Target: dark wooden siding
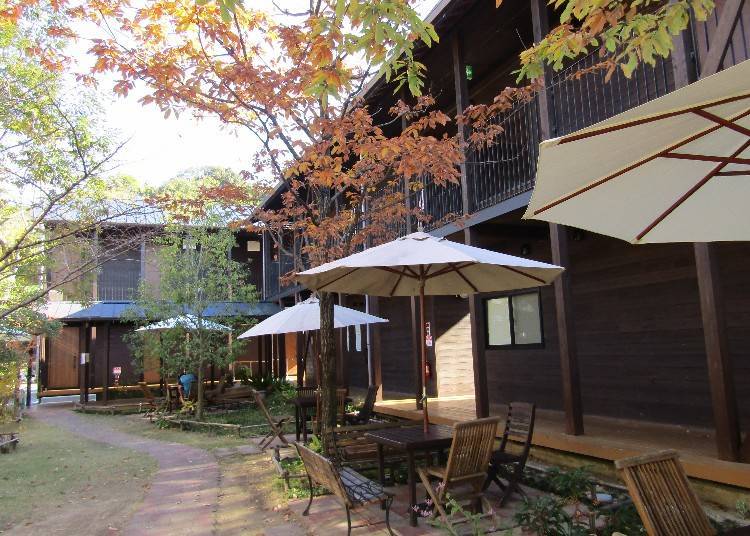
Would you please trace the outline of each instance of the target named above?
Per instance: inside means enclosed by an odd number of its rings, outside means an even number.
[[[433,308],[435,349],[435,372],[438,396],[474,395],[473,361],[471,342],[471,326],[470,322],[468,300],[457,296],[441,296],[433,298]]]
[[[383,389],[385,391],[412,394],[414,390],[414,365],[412,359],[412,337],[410,317],[411,311],[409,298],[399,297],[395,298],[380,298],[380,316],[389,319],[389,323],[381,327],[382,363],[381,361]]]

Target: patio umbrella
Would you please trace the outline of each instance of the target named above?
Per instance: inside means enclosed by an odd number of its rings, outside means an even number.
[[[320,324],[319,304],[317,298],[309,298],[270,317],[257,324],[247,331],[241,334],[238,338],[246,338],[257,336],[319,330]],[[334,305],[334,328],[340,328],[357,325],[380,323],[388,322],[389,320],[338,305]]]
[[[530,288],[548,284],[563,272],[561,267],[462,244],[418,232],[297,274],[297,281],[314,290],[381,296],[420,296],[421,347],[424,426],[427,431],[428,423],[425,369],[426,357],[424,295],[456,295]]]
[[[204,319],[202,321],[196,316],[187,314],[174,317],[136,329],[135,331],[167,330],[179,327],[186,329],[196,329],[202,325],[202,329],[213,331],[220,331],[229,332],[233,331],[230,327],[211,321]]]
[[[634,243],[734,241],[750,241],[750,211],[747,204],[750,192],[750,60],[739,64],[578,132],[541,143],[536,186],[524,218],[542,219],[616,237]]]

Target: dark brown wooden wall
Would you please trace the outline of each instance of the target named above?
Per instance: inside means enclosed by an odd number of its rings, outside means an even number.
[[[635,246],[590,233],[570,239],[572,287],[584,413],[671,423],[712,426],[712,417],[692,245],[678,244]],[[554,298],[549,287],[541,291],[545,344],[543,349],[497,349],[486,352],[490,403],[502,403],[522,399],[535,401],[542,408],[561,409],[560,373],[554,314]],[[727,317],[735,380],[742,420],[750,423],[750,298],[750,246],[742,244],[721,244],[720,261],[727,303]],[[531,246],[531,257],[549,262],[547,239],[525,237],[514,228],[515,239],[497,238],[487,233],[483,237],[486,242],[503,245],[498,250],[518,255],[518,244],[525,242]]]
[[[382,365],[382,379],[384,391],[410,394],[414,393],[414,365],[412,359],[412,336],[410,316],[411,311],[409,298],[402,297],[380,299],[380,316],[389,319],[389,323],[381,326]]]

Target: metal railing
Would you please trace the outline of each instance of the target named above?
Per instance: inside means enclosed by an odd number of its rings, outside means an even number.
[[[535,99],[529,102],[520,103],[510,110],[494,118],[493,123],[501,125],[503,130],[492,143],[480,149],[475,150],[468,154],[466,164],[469,193],[469,208],[472,213],[496,204],[533,188],[540,138],[538,101]]]

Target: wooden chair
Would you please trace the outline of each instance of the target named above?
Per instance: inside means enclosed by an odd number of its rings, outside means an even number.
[[[628,487],[629,492],[649,536],[708,536],[716,533],[698,499],[691,487],[676,451],[671,449],[615,461],[615,466]],[[721,534],[750,534],[750,527],[741,527]]]
[[[289,443],[284,436],[283,431],[283,426],[292,418],[287,416],[279,418],[274,418],[268,410],[262,397],[258,391],[253,390],[253,396],[256,404],[269,424],[270,431],[260,441],[258,445],[261,450],[264,450],[270,446],[277,437],[284,447],[288,447]]]
[[[317,392],[318,388],[317,386],[306,386],[302,387],[296,387],[297,396],[302,398],[307,397],[311,397],[309,398],[315,397]]]
[[[483,489],[487,474],[487,469],[499,421],[496,416],[455,424],[452,443],[446,466],[418,468],[417,472],[435,508],[434,515],[439,514],[443,522],[451,527],[457,522],[467,521],[465,519],[454,521],[445,509],[447,493],[458,502],[470,501],[475,506],[487,501],[483,496]],[[437,487],[432,486],[435,480],[439,481]]]
[[[181,388],[178,384],[168,384],[166,389],[167,389],[167,411],[173,411],[180,408],[184,401]]]
[[[360,506],[376,502],[380,502],[385,510],[385,523],[390,535],[393,535],[389,522],[390,509],[393,499],[393,495],[384,491],[381,485],[363,476],[352,469],[348,468],[337,467],[333,462],[299,443],[294,444],[304,464],[308,479],[310,495],[308,504],[302,515],[308,517],[314,494],[313,483],[320,485],[332,493],[345,506],[347,517],[348,530],[347,534],[350,535],[352,530],[351,519],[351,510]],[[369,528],[369,524],[364,526]]]
[[[154,395],[149,386],[146,382],[138,382],[138,385],[145,399],[147,404],[150,411],[156,411],[163,402],[163,398],[158,398]]]
[[[376,385],[372,385],[368,389],[362,409],[355,413],[348,413],[345,415],[346,423],[352,425],[367,424],[370,420],[373,413],[379,387]]]
[[[492,454],[484,487],[486,490],[494,481],[502,491],[500,502],[501,507],[508,500],[514,491],[524,494],[519,486],[531,447],[535,418],[535,404],[519,402],[511,402],[509,406],[504,430],[499,449]],[[503,484],[502,479],[506,480],[508,484]]]

